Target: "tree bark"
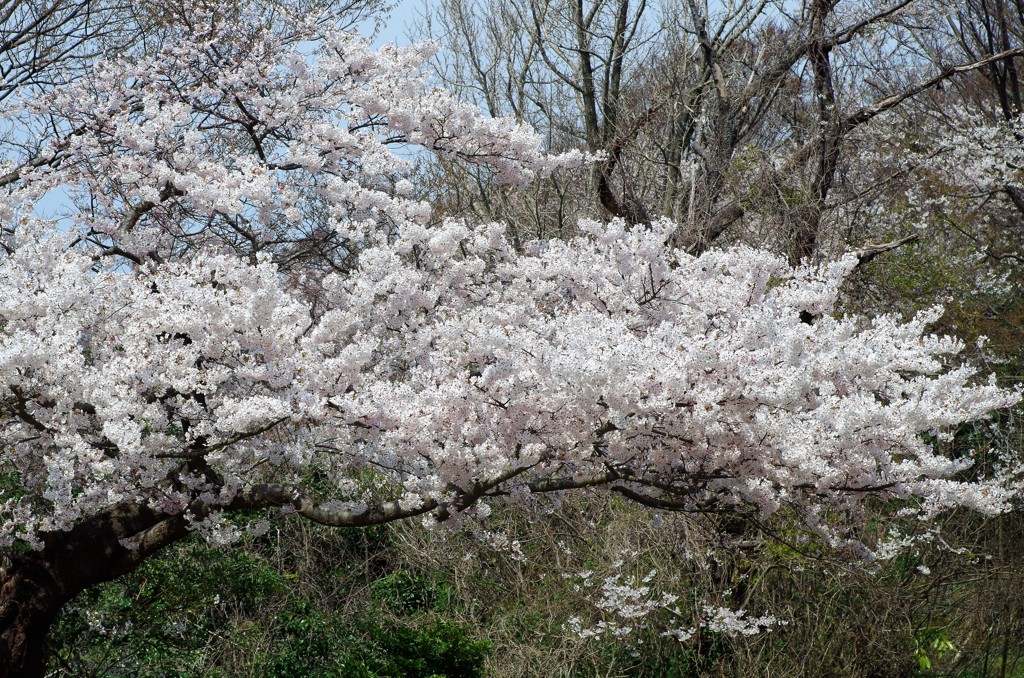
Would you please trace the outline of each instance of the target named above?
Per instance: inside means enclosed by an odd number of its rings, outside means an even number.
[[[161,515],[144,506],[122,503],[64,532],[49,533],[42,536],[44,546],[41,550],[11,556],[0,576],[0,678],[43,676],[46,668],[46,635],[64,604],[89,587],[111,580],[134,569],[155,552],[187,535],[187,524],[183,516]]]
[[[3,572],[3,582],[0,586],[0,668],[0,676],[43,676],[45,668],[45,642],[46,634],[63,604],[60,600],[59,589],[45,568],[39,567],[29,559],[19,559]]]

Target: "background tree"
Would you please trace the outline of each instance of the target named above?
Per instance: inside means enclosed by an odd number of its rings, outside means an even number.
[[[555,148],[581,148],[605,158],[594,166],[589,190],[569,203],[590,207],[591,212],[641,222],[662,214],[682,224],[676,242],[696,254],[724,238],[766,244],[785,250],[793,263],[809,257],[834,255],[850,245],[845,236],[851,226],[841,215],[858,208],[833,190],[845,170],[844,153],[862,142],[855,131],[878,116],[963,73],[1011,71],[1021,49],[1007,38],[980,43],[934,64],[916,57],[921,46],[937,41],[944,30],[938,10],[910,1],[878,3],[805,2],[793,6],[764,2],[733,3],[717,8],[690,1],[653,6],[643,3],[563,3],[512,2],[497,11],[456,0],[438,5],[439,17],[425,22],[424,34],[446,45],[436,71],[446,85],[469,95],[493,112],[510,113],[542,130]],[[567,201],[567,190],[556,185],[539,188],[548,207],[519,208],[515,222],[554,216],[553,234],[565,230],[560,215],[574,211],[549,206]],[[509,203],[477,179],[472,191],[464,184],[458,192],[499,218],[493,207]]]

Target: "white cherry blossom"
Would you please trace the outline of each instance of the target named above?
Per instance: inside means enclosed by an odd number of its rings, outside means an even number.
[[[400,144],[490,167],[494,180],[514,183],[582,161],[581,155],[546,156],[535,133],[512,120],[490,119],[445,91],[427,88],[420,66],[432,47],[369,49],[367,42],[306,17],[267,25],[242,18],[173,39],[151,56],[106,60],[78,84],[40,96],[31,106],[64,132],[49,145],[60,161],[25,173],[0,199],[5,219],[0,266],[0,426],[6,483],[0,496],[0,546],[30,543],[46,558],[61,538],[85,545],[110,536],[106,560],[75,580],[101,581],[194,528],[217,542],[239,535],[222,511],[279,508],[333,526],[358,526],[420,516],[432,524],[490,512],[490,495],[528,502],[536,494],[599,486],[660,511],[729,511],[763,518],[785,507],[830,541],[842,542],[865,496],[905,499],[930,512],[961,505],[995,513],[1008,505],[1012,477],[989,482],[957,479],[971,460],[942,457],[928,440],[1020,399],[957,361],[959,341],[927,333],[940,308],[910,318],[845,316],[837,307],[838,293],[856,258],[796,268],[764,250],[737,248],[692,256],[666,246],[676,225],[583,222],[575,239],[514,246],[503,225],[437,219],[413,194]],[[40,196],[59,187],[75,196],[74,212],[59,222],[31,216]],[[767,624],[718,616],[722,629]]]

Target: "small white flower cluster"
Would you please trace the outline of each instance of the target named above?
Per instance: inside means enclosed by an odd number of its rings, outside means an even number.
[[[523,552],[521,542],[517,539],[510,538],[509,535],[502,531],[480,530],[475,530],[473,534],[480,541],[496,551],[503,553],[513,560],[519,562],[524,562],[528,559]]]
[[[704,614],[702,618],[702,626],[712,631],[729,635],[737,635],[748,636],[757,634],[777,626],[785,625],[789,622],[779,619],[772,615],[757,617],[748,617],[743,611],[709,605],[704,607]]]
[[[623,639],[644,628],[657,629],[660,635],[674,638],[683,643],[695,634],[695,626],[717,633],[746,636],[754,635],[788,623],[771,615],[750,618],[744,611],[706,604],[702,606],[699,613],[695,611],[684,614],[679,605],[680,598],[676,595],[657,591],[653,585],[658,572],[652,570],[644,575],[616,573],[603,579],[592,602],[599,618],[588,626],[578,615],[567,619],[566,629],[582,640],[607,636]],[[594,586],[594,571],[586,570],[565,577],[579,580],[573,587],[574,591],[585,593]],[[621,559],[612,564],[613,569],[620,570],[626,561]],[[678,622],[685,619],[688,625],[679,626]],[[636,554],[628,560],[634,561]]]

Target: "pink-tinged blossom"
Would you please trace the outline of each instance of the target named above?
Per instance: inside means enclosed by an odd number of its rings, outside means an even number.
[[[582,159],[544,154],[537,134],[514,121],[490,119],[445,91],[427,89],[420,67],[431,47],[370,49],[364,40],[301,20],[270,31],[232,24],[174,42],[150,57],[103,62],[80,84],[45,95],[34,104],[70,132],[55,145],[63,161],[3,197],[5,215],[28,215],[42,188],[68,187],[82,207],[63,224],[22,216],[6,232],[0,275],[0,404],[5,470],[18,474],[19,490],[0,498],[0,542],[31,541],[127,501],[188,518],[191,526],[218,542],[238,535],[218,509],[277,506],[329,524],[350,525],[423,515],[429,520],[457,520],[490,493],[526,500],[535,493],[599,485],[664,511],[721,509],[768,515],[786,506],[831,538],[842,531],[822,516],[854,516],[865,495],[921,500],[929,511],[965,504],[986,512],[1005,508],[1006,486],[953,480],[970,462],[940,456],[923,435],[983,417],[1020,399],[956,363],[959,342],[927,333],[939,309],[909,319],[847,317],[836,310],[838,292],[855,259],[795,268],[769,252],[739,247],[694,257],[666,246],[677,225],[582,222],[578,238],[514,247],[501,224],[432,223],[429,205],[413,199],[397,143],[489,167],[496,180],[515,183]],[[612,580],[606,592],[626,605],[631,595]],[[764,624],[721,618],[723,630]]]

